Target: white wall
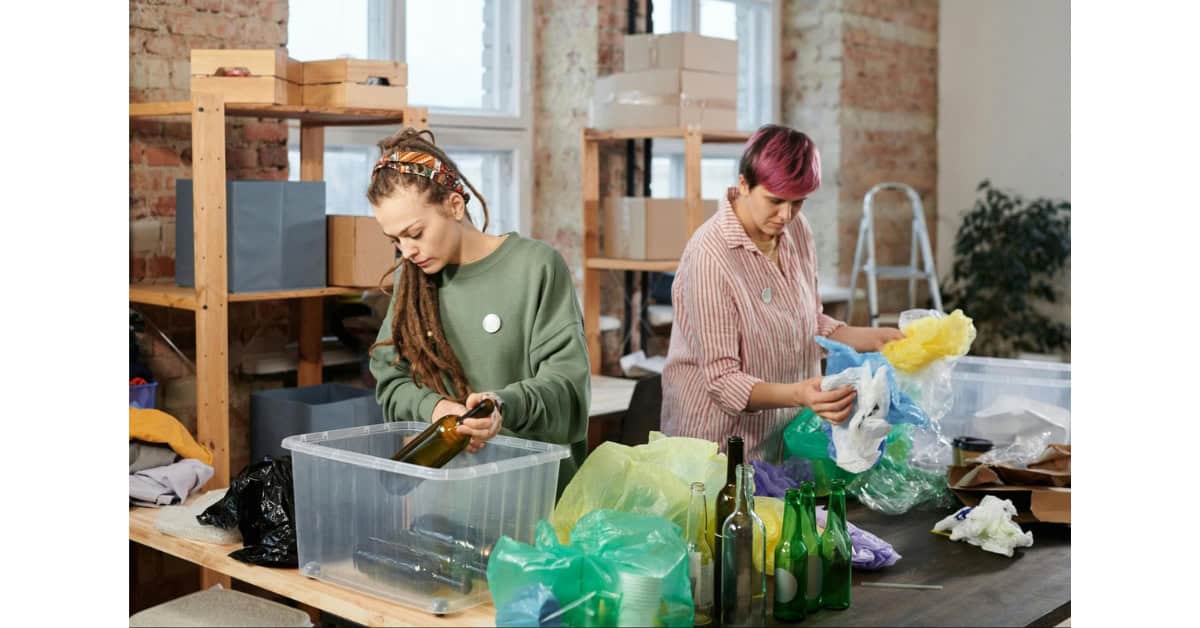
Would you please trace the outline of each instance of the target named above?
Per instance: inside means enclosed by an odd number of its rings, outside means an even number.
[[[1046,196],[1070,200],[1070,13],[1068,0],[941,0],[939,30],[938,183],[938,273],[949,278],[952,261],[952,247],[962,214],[974,204],[976,185],[985,178],[1026,198]],[[1054,311],[1054,317],[1070,322],[1069,267],[1060,282],[1064,303]]]

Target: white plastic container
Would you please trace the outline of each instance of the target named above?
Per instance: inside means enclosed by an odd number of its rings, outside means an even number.
[[[455,523],[472,526],[478,534],[477,544],[487,547],[504,535],[532,545],[536,521],[548,518],[554,508],[559,462],[570,455],[568,447],[503,436],[494,437],[479,453],[462,453],[440,470],[389,460],[401,446],[404,437],[419,434],[428,424],[412,422],[398,422],[287,437],[281,444],[292,453],[299,566],[305,575],[437,614],[453,613],[491,600],[485,577],[469,578],[469,590],[464,591],[392,570],[361,569],[355,565],[355,550],[392,543],[419,518],[435,514]]]
[[[1007,444],[1019,429],[1029,429],[1028,422],[1044,420],[1062,427],[1066,441],[1070,443],[1070,403],[1071,397],[1070,364],[1025,360],[973,357],[960,358],[952,372],[953,406],[941,422],[943,435],[949,438],[960,436],[974,436],[992,439],[996,446]]]

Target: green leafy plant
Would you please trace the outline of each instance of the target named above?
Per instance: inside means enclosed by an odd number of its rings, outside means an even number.
[[[1020,197],[994,188],[987,179],[976,188],[979,195],[973,207],[964,217],[954,244],[954,261],[949,285],[943,287],[947,311],[959,307],[973,319],[978,333],[973,353],[1004,357],[1017,352],[1055,353],[1070,348],[1070,329],[1067,324],[1054,321],[1034,308],[1038,300],[1056,303],[1060,296],[1053,283],[1055,275],[1066,266],[1070,255],[1070,202],[1041,198],[1028,202]]]

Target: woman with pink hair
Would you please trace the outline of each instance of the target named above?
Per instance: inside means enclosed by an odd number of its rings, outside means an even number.
[[[821,349],[813,339],[820,334],[864,352],[877,351],[887,342],[904,336],[898,329],[853,327],[824,314],[818,294],[816,254],[809,222],[800,211],[806,198],[820,186],[820,158],[816,146],[806,134],[784,126],[765,125],[749,139],[740,161],[738,185],[729,189],[717,213],[698,229],[685,248],[672,288],[674,321],[663,379],[663,430],[667,435],[696,437],[714,441],[723,449],[727,436],[741,436],[747,458],[778,462],[781,429],[805,406],[832,424],[847,419],[856,395],[851,386],[825,392],[820,390]]]

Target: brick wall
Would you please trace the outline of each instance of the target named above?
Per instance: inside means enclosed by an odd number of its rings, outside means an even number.
[[[130,5],[130,102],[188,100],[190,76],[189,61],[191,48],[268,48],[286,45],[288,8],[286,0],[259,1],[249,0],[177,0],[161,1],[131,0]],[[191,177],[190,120],[182,118],[175,120],[132,120],[130,131],[130,280],[173,283],[175,268],[175,179]],[[287,179],[287,125],[280,121],[236,118],[226,122],[228,179]],[[195,430],[195,380],[192,368],[152,332],[140,337],[149,364],[160,382],[160,406]],[[294,335],[287,303],[230,303],[230,362],[235,365],[245,343],[252,338],[276,338],[280,344]],[[249,384],[241,379],[231,382],[231,455],[234,472],[248,461],[247,436]],[[194,318],[191,312],[139,305],[138,309],[164,330],[188,357],[194,356]]]

